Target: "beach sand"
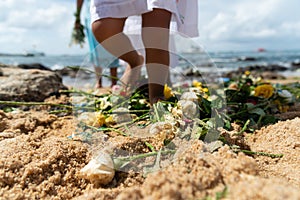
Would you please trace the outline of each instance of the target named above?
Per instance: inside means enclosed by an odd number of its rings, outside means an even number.
[[[282,116],[282,120],[275,124],[264,127],[252,134],[244,134],[243,139],[243,144],[253,151],[257,151],[275,154],[283,154],[283,158],[272,158],[265,156],[249,156],[242,153],[235,153],[227,146],[220,148],[217,152],[211,153],[203,151],[204,145],[202,141],[195,141],[180,155],[178,160],[160,171],[152,173],[145,177],[141,173],[127,172],[117,172],[112,182],[105,186],[96,186],[79,176],[79,171],[90,161],[92,153],[90,145],[79,141],[68,139],[74,132],[76,128],[76,121],[74,115],[59,116],[48,113],[46,106],[35,107],[28,111],[22,111],[7,113],[0,111],[0,147],[1,151],[0,166],[0,199],[125,199],[204,199],[209,197],[214,198],[221,196],[226,199],[300,199],[300,132],[299,128],[300,120],[300,107],[297,103],[289,112]],[[135,144],[136,140],[111,133],[112,141],[124,148],[142,148]],[[50,102],[62,103],[68,101],[67,97],[60,97],[59,99],[51,98],[46,101]]]

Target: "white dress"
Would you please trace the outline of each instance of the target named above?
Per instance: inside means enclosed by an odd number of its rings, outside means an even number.
[[[151,11],[155,8],[165,9],[171,12],[172,16],[171,31],[175,31],[187,36],[192,37],[198,36],[198,0],[91,0],[90,12],[91,14],[91,22],[104,18],[109,18],[107,17],[116,18],[124,18],[132,16],[140,15]],[[139,19],[136,22],[137,25],[141,26]],[[132,26],[132,29],[136,29],[136,27]],[[130,32],[130,26],[128,30]]]

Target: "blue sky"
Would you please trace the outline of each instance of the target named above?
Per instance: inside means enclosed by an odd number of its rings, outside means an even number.
[[[273,50],[294,49],[300,49],[300,14],[299,10],[300,4],[300,0],[199,0],[199,26],[200,36],[195,40],[209,51],[230,50],[254,50],[260,47]],[[69,47],[69,45],[74,19],[75,4],[76,0],[0,0],[0,53],[20,53],[26,50],[34,49],[45,52],[47,54],[83,54],[87,53],[88,49],[87,45],[83,48],[76,46]]]

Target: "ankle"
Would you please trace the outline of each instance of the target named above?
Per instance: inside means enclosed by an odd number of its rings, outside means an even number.
[[[159,102],[160,101],[165,101],[165,100],[164,96],[155,96],[157,97],[153,97],[148,100],[150,100],[150,104],[152,105]]]

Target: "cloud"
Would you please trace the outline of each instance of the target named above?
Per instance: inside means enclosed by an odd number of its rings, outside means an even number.
[[[8,26],[25,28],[26,29],[41,29],[52,28],[52,29],[56,26],[60,26],[61,22],[64,18],[65,14],[68,12],[67,8],[57,5],[51,5],[48,7],[41,7],[37,8],[34,10],[14,10],[10,12],[9,11],[8,17],[6,22]]]
[[[278,28],[287,35],[294,35],[298,37],[300,37],[300,21],[296,22],[286,22],[282,23],[280,27]]]
[[[300,26],[299,25],[300,15],[297,9],[299,8],[300,4],[297,0],[266,0],[262,1],[256,0],[245,0],[241,1],[236,0],[224,3],[220,7],[220,1],[215,0],[205,1],[200,6],[200,40],[208,46],[217,46],[216,42],[221,46],[229,45],[234,46],[245,46],[241,48],[247,48],[270,41],[280,43],[280,46],[286,48],[296,48],[296,44],[284,43],[286,37],[291,37],[300,42],[299,33]],[[270,42],[267,46],[273,46]],[[252,46],[248,46],[252,42]]]
[[[212,0],[199,0],[199,24],[200,36],[198,40],[200,44],[214,50],[247,50],[259,47],[288,49],[291,48],[299,48],[300,38],[300,13],[298,10],[300,6],[299,0],[232,0],[228,1]],[[88,52],[88,48],[87,43],[83,49],[77,46],[69,47],[74,20],[73,14],[76,8],[76,0],[0,0],[0,52],[14,52],[18,53],[26,49],[30,49],[36,46],[37,50],[42,51],[48,54],[84,54]]]
[[[26,49],[31,49],[35,46],[39,51],[43,51],[50,54],[71,53],[81,53],[88,51],[85,49],[81,49],[78,47],[69,48],[69,43],[74,22],[74,18],[73,14],[76,6],[76,1],[72,0],[42,0],[44,1],[36,0],[2,0],[0,3],[1,10],[0,15],[0,52],[4,52],[19,53]]]

